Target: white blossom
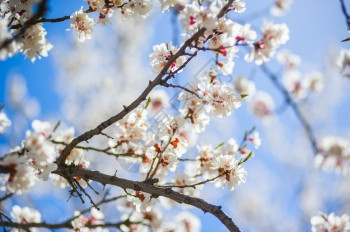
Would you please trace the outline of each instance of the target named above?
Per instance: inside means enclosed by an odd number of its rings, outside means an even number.
[[[4,60],[8,57],[11,57],[19,51],[20,47],[16,41],[13,41],[10,43],[5,47],[0,50],[0,60]],[[0,41],[2,42],[12,38],[12,36],[8,29],[7,25],[9,24],[9,21],[7,17],[0,17]]]
[[[92,230],[85,226],[88,225],[92,225],[103,224],[104,222],[104,215],[102,211],[100,211],[93,207],[92,209],[91,207],[90,214],[92,214],[88,217],[87,217],[83,215],[78,211],[75,211],[74,214],[75,218],[76,217],[71,223],[71,224],[73,227],[74,231],[87,232],[93,231],[104,232],[108,232],[108,229],[102,229],[101,227],[97,227],[94,229]]]
[[[21,194],[25,190],[27,190],[35,185],[36,176],[34,170],[30,165],[27,159],[24,155],[13,154],[3,157],[0,161],[0,165],[4,166],[5,168],[9,169],[10,173],[6,177],[6,182],[1,184],[6,188],[12,193]],[[12,152],[19,151],[17,149]]]
[[[350,222],[349,217],[346,213],[341,216],[337,216],[333,213],[332,213],[328,215],[325,214],[320,212],[318,216],[315,216],[311,218],[312,232],[345,232],[350,231]]]
[[[249,95],[246,97],[244,97],[244,99],[251,100],[256,91],[255,83],[254,82],[247,79],[243,76],[240,76],[236,78],[234,82],[234,89],[241,95]]]
[[[93,19],[88,16],[88,14],[84,13],[81,6],[81,8],[80,10],[73,13],[70,17],[71,18],[70,27],[75,30],[78,36],[78,41],[83,42],[87,39],[91,39],[92,27],[93,27],[95,23]]]
[[[128,19],[137,15],[139,15],[144,18],[148,16],[150,11],[152,8],[152,1],[150,0],[131,0],[133,1],[129,1],[124,4],[123,4],[121,12],[123,19]]]
[[[275,24],[271,22],[266,22],[262,27],[262,31],[263,35],[262,39],[254,43],[253,49],[252,49],[251,53],[246,55],[245,59],[249,62],[254,60],[257,65],[261,65],[263,63],[268,61],[274,54],[276,49],[281,45],[286,43],[289,39],[289,30],[286,24]]]
[[[310,90],[314,93],[318,93],[322,91],[324,87],[324,79],[322,73],[318,72],[314,71],[316,72],[312,72],[305,75],[305,80],[306,84]]]
[[[246,9],[246,3],[244,1],[240,0],[237,0],[233,2],[232,7],[235,12],[240,13],[244,12]]]
[[[273,116],[274,104],[273,98],[267,93],[265,92],[259,91],[255,96],[251,104],[252,106],[252,110],[255,116],[256,116],[263,119],[267,119]]]
[[[153,73],[157,74],[161,71],[171,58],[173,55],[177,53],[178,49],[170,43],[161,43],[163,44],[153,46],[153,53],[151,53],[149,57],[151,60],[151,64]],[[171,64],[168,70],[169,71],[173,72],[183,65],[186,60],[186,58],[182,56],[180,56]]]
[[[26,31],[24,37],[21,41],[22,45],[20,50],[27,56],[25,57],[29,58],[33,63],[38,57],[40,60],[41,56],[47,57],[48,55],[48,51],[50,51],[53,47],[46,39],[45,37],[47,33],[45,29],[44,28],[42,23],[38,23],[29,27]]]
[[[293,69],[295,68],[300,64],[301,60],[301,59],[298,55],[292,54],[289,50],[285,49],[276,54],[276,58],[281,64],[285,65],[285,68],[288,69]]]
[[[350,59],[350,50],[344,49],[342,49],[340,53],[340,55],[336,61],[337,66],[340,68],[341,73],[345,73],[348,69],[349,71]]]
[[[256,150],[257,149],[261,146],[261,140],[260,135],[256,130],[253,134],[248,137],[248,139],[251,143],[252,141]]]
[[[130,202],[134,205],[137,212],[147,212],[151,211],[152,207],[155,202],[155,199],[151,197],[151,195],[150,194],[139,191],[131,191],[134,193],[128,194],[127,199]]]
[[[302,79],[302,75],[299,71],[295,70],[288,70],[290,71],[286,71],[283,78],[283,81],[287,91],[295,98],[298,99],[302,99],[306,98],[307,94],[308,87],[307,83],[303,77]]]
[[[31,223],[40,223],[41,221],[41,214],[36,210],[31,208],[25,207],[21,208],[20,206],[16,205],[12,207],[11,216],[13,220],[13,222],[24,224]],[[25,230],[17,229],[13,229],[14,232],[21,232]],[[40,231],[36,228],[30,228],[31,231],[35,232],[36,231]]]
[[[275,0],[275,4],[271,7],[270,12],[272,15],[277,16],[283,16],[285,12],[289,9],[291,4],[292,4],[293,0]]]
[[[218,175],[222,175],[219,178],[215,179],[215,185],[218,187],[223,186],[221,185],[227,184],[230,190],[232,190],[238,185],[245,182],[245,177],[247,173],[244,168],[240,165],[237,165],[236,160],[235,162],[234,156],[230,155],[225,155],[221,154],[214,159],[211,165],[211,169],[216,170],[218,171]]]
[[[315,163],[316,167],[320,167],[326,171],[334,169],[338,172],[348,173],[349,168],[350,152],[350,148],[349,141],[339,137],[331,136],[327,136],[320,141],[318,146],[319,152],[315,158]]]

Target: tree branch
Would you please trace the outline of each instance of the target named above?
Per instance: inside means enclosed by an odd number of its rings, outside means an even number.
[[[304,117],[299,108],[282,84],[279,82],[277,76],[271,72],[265,64],[263,64],[260,66],[262,70],[269,78],[277,89],[281,92],[284,97],[287,104],[289,104],[292,109],[304,128],[308,138],[311,144],[313,152],[316,156],[318,153],[317,142],[309,123],[305,117]]]
[[[124,107],[124,110],[112,117],[103,122],[95,128],[84,133],[72,140],[71,143],[66,146],[58,158],[56,162],[59,166],[63,165],[71,150],[78,144],[83,141],[88,140],[97,135],[105,129],[116,122],[121,119],[131,111],[135,109],[142,101],[146,100],[147,95],[151,92],[152,89],[161,83],[163,77],[167,72],[167,71],[171,65],[178,57],[182,56],[187,48],[190,47],[192,42],[195,41],[205,32],[206,28],[201,28],[200,30],[191,36],[191,38],[186,41],[181,47],[176,54],[170,57],[167,64],[163,68],[154,80],[149,82],[149,84],[146,88],[137,99],[128,106]]]
[[[346,21],[346,24],[348,28],[347,30],[350,31],[350,16],[347,12],[346,7],[344,1],[345,0],[340,0],[341,6],[342,11]]]
[[[8,45],[14,41],[18,39],[25,34],[25,33],[30,26],[35,24],[37,20],[43,16],[47,11],[47,0],[42,0],[38,5],[37,11],[32,18],[25,22],[23,26],[22,24],[18,33],[12,37],[3,41],[0,45],[0,51],[6,47]]]
[[[100,134],[103,130],[121,119],[131,111],[135,109],[142,101],[146,100],[147,95],[151,92],[151,90],[162,82],[162,78],[167,72],[169,68],[178,57],[185,55],[185,50],[191,46],[192,42],[197,41],[199,37],[203,35],[207,28],[204,27],[200,29],[189,38],[184,43],[176,53],[172,56],[170,58],[166,64],[154,80],[149,82],[149,84],[147,87],[136,100],[126,107],[119,113],[103,122],[95,128],[82,134],[71,141],[71,143],[66,146],[56,161],[59,166],[64,165],[65,160],[69,155],[71,150],[78,144],[83,141],[89,140],[96,135]],[[227,4],[223,7],[217,16],[218,19],[224,16],[227,10],[232,4],[236,0],[229,0]]]
[[[104,185],[108,184],[120,187],[124,189],[131,189],[151,194],[155,198],[162,196],[173,200],[179,203],[184,203],[185,204],[194,206],[202,210],[204,213],[209,212],[220,220],[226,227],[230,231],[236,232],[240,231],[231,218],[226,215],[222,210],[220,206],[213,205],[207,202],[202,199],[185,195],[174,191],[170,188],[160,188],[149,184],[144,182],[134,181],[116,177],[117,176],[111,176],[95,171],[80,169],[74,166],[63,166],[53,172],[65,178],[69,178],[71,176],[77,176],[82,178],[91,180],[96,181]]]

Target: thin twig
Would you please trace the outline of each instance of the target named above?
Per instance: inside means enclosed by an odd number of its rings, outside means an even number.
[[[304,117],[299,108],[283,85],[279,82],[277,76],[271,72],[265,64],[264,64],[260,66],[262,70],[266,75],[272,82],[277,89],[281,92],[285,99],[286,104],[290,104],[289,105],[292,109],[304,128],[304,129],[311,144],[313,152],[316,156],[318,153],[317,142],[310,125],[306,118]]]
[[[205,180],[194,184],[184,185],[168,185],[160,186],[162,185],[157,185],[157,187],[168,188],[187,188],[191,187],[192,188],[197,188],[195,187],[212,181],[213,181],[226,174],[224,171],[223,173],[215,177],[208,179]]]
[[[347,27],[348,27],[347,30],[350,31],[350,16],[347,11],[346,8],[344,1],[345,0],[340,0],[341,6],[342,11],[345,18]]]

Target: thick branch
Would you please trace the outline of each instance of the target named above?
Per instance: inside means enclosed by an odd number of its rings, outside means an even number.
[[[170,188],[161,188],[148,184],[148,183],[129,180],[103,174],[97,171],[93,171],[81,169],[73,166],[68,167],[61,167],[53,173],[66,177],[69,176],[77,176],[82,178],[96,181],[104,185],[108,184],[120,187],[124,189],[131,189],[151,194],[155,198],[162,196],[173,200],[177,202],[182,204],[182,203],[194,206],[200,209],[205,213],[208,212],[212,214],[216,217],[226,226],[228,230],[236,232],[240,231],[233,221],[222,211],[221,206],[216,206],[209,203],[200,198],[192,197],[174,191]]]
[[[299,108],[282,84],[279,82],[277,76],[270,71],[267,67],[267,66],[263,64],[263,65],[260,66],[262,70],[270,79],[274,85],[283,95],[287,104],[289,104],[304,128],[312,147],[312,149],[315,155],[318,153],[317,142],[309,123],[305,117],[304,117]]]

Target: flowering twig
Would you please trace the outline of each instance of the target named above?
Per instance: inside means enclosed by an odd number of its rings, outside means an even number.
[[[264,65],[264,64],[260,66],[262,70],[266,75],[272,82],[277,89],[281,92],[284,97],[285,101],[292,109],[304,128],[308,138],[311,144],[313,152],[316,156],[318,153],[317,142],[309,123],[305,117],[304,117],[299,108],[282,84],[279,82],[277,76],[271,72],[266,65]]]
[[[37,11],[32,18],[25,22],[24,25],[21,26],[19,31],[17,34],[10,38],[3,41],[2,42],[0,45],[0,51],[6,47],[8,45],[14,41],[18,39],[23,35],[24,35],[27,30],[30,26],[35,24],[37,20],[43,16],[47,11],[47,0],[43,0],[38,4]]]
[[[121,112],[98,125],[97,127],[82,134],[71,141],[71,143],[66,146],[59,157],[56,162],[59,166],[64,164],[65,159],[69,156],[71,150],[78,144],[83,141],[86,141],[99,134],[105,129],[114,123],[118,121],[138,106],[139,106],[142,101],[146,100],[147,95],[151,92],[151,90],[161,83],[163,77],[167,72],[170,67],[180,56],[184,55],[186,49],[192,46],[192,43],[196,41],[203,35],[207,28],[202,27],[188,39],[184,43],[175,54],[172,55],[154,80],[149,82],[149,84],[146,88],[137,99],[132,102],[129,106],[125,106]],[[217,16],[218,19],[224,16],[227,10],[235,0],[229,0],[227,4],[223,7]]]

